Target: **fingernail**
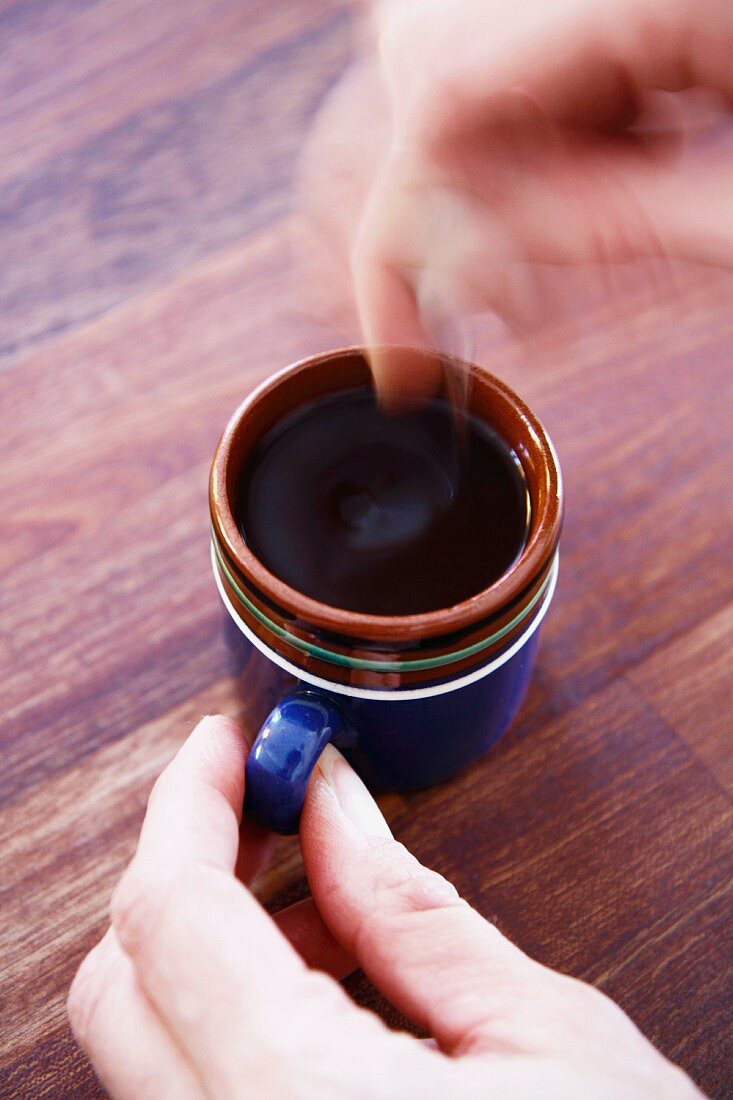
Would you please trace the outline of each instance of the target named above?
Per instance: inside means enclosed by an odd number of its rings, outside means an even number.
[[[333,793],[345,817],[364,834],[392,840],[392,833],[377,804],[362,781],[337,749],[328,743],[320,756],[317,766],[323,778]]]

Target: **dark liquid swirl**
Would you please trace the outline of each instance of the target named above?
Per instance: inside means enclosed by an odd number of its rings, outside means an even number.
[[[238,513],[240,529],[251,550],[273,574],[308,596],[344,609],[383,615],[413,614],[448,607],[480,592],[500,577],[519,556],[526,540],[529,519],[526,486],[518,458],[497,435],[468,413],[456,413],[443,399],[434,399],[415,412],[397,418],[384,415],[370,390],[358,389],[335,394],[297,409],[264,436],[244,470],[239,492]],[[456,427],[456,414],[465,421]]]

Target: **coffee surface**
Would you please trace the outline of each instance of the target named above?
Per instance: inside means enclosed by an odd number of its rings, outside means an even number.
[[[351,389],[308,403],[284,418],[264,436],[245,466],[238,493],[238,521],[243,537],[254,554],[273,574],[308,596],[347,610],[386,615],[414,614],[448,607],[480,592],[501,576],[518,557],[526,541],[529,518],[527,490],[521,465],[509,446],[476,418],[436,397],[409,415],[389,416],[379,408],[371,389]]]

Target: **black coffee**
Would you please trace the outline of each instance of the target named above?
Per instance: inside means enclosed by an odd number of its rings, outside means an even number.
[[[356,389],[333,394],[299,408],[266,433],[244,470],[239,492],[239,525],[248,546],[273,574],[305,594],[343,609],[385,615],[418,613],[448,607],[480,592],[503,574],[517,558],[525,543],[529,520],[528,493],[518,456],[493,432],[469,413],[458,413],[443,399],[433,399],[417,411],[393,418],[380,411],[371,389]]]

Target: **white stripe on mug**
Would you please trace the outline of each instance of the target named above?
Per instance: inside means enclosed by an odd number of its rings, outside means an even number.
[[[559,566],[559,551],[555,553],[550,582],[543,602],[526,631],[507,649],[490,662],[457,679],[431,686],[409,689],[379,689],[355,687],[329,681],[299,668],[271,649],[258,637],[244,621],[234,607],[225,590],[217,564],[213,544],[211,550],[212,566],[216,583],[223,601],[232,618],[247,639],[268,659],[301,681],[328,691],[350,697],[388,701],[406,701],[427,698],[460,689],[488,675],[513,657],[529,639],[539,626],[549,607],[556,585]]]

